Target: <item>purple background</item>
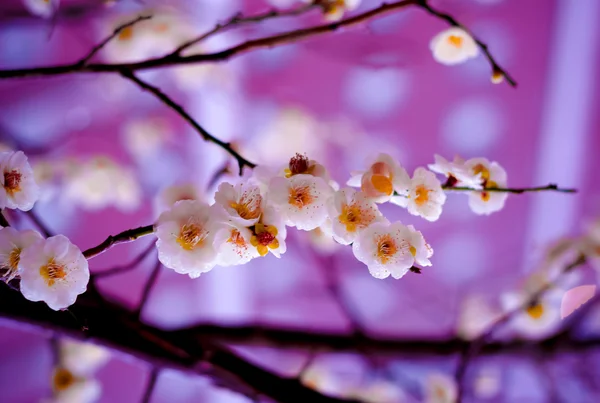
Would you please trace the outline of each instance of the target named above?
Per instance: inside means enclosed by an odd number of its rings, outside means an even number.
[[[476,216],[469,210],[465,195],[450,194],[440,221],[429,223],[391,205],[383,208],[388,217],[415,224],[435,250],[432,267],[398,281],[373,279],[348,248],[340,248],[333,257],[344,291],[360,311],[362,323],[375,335],[420,336],[447,336],[453,332],[462,296],[484,293],[492,303],[501,292],[511,289],[532,269],[547,243],[561,236],[577,234],[585,222],[599,213],[598,173],[600,68],[600,3],[596,0],[440,0],[432,3],[454,15],[486,43],[497,59],[519,82],[518,88],[491,84],[489,63],[482,57],[453,68],[434,63],[428,47],[430,39],[446,25],[417,9],[409,9],[351,29],[270,50],[259,50],[215,67],[209,79],[179,86],[169,70],[143,73],[142,77],[166,90],[217,138],[236,141],[247,158],[260,164],[284,163],[293,151],[306,151],[323,162],[339,182],[346,181],[351,170],[362,168],[365,157],[384,150],[397,157],[408,170],[433,162],[433,154],[487,157],[503,164],[512,187],[557,184],[581,189],[577,195],[547,193],[510,196],[503,211],[489,216]],[[203,142],[180,117],[124,79],[114,75],[75,75],[54,78],[0,81],[0,134],[4,143],[30,151],[31,157],[57,161],[63,157],[108,154],[134,170],[145,191],[141,206],[130,214],[111,208],[91,213],[50,201],[36,205],[35,210],[53,231],[64,234],[83,249],[96,245],[108,235],[153,222],[152,199],[164,186],[189,180],[204,188],[227,157],[216,145]],[[291,230],[289,249],[280,261],[271,256],[240,267],[218,268],[194,281],[163,268],[144,313],[145,321],[168,328],[199,322],[228,324],[259,323],[315,329],[348,330],[347,320],[325,290],[318,262],[322,258],[307,241],[307,234]],[[65,11],[55,24],[28,15],[17,0],[4,0],[0,6],[0,68],[10,68],[69,63],[84,55],[120,13],[144,8],[137,3],[123,0],[111,8],[92,5],[102,2],[62,0]],[[47,337],[0,322],[0,402],[31,402],[47,395],[51,356]],[[134,402],[140,398],[148,372],[145,364],[117,354],[98,374],[104,388],[102,402]],[[544,402],[547,379],[534,370],[536,363],[514,358],[492,360],[503,371],[501,392],[495,401]],[[208,380],[172,372],[162,373],[152,402],[242,402],[245,398],[209,386]],[[169,138],[159,154],[138,160],[123,147],[123,127],[128,121],[153,117],[166,120]],[[200,32],[240,10],[254,12],[266,9],[264,0],[200,0],[172,3],[192,20]],[[149,258],[147,266],[101,281],[103,290],[132,307],[137,303],[143,283],[152,267]],[[210,46],[221,47],[253,37],[320,22],[318,14],[229,33]],[[244,349],[252,360],[292,375],[303,363],[303,354]],[[398,361],[395,367],[414,387],[429,370],[453,372],[453,360]],[[92,270],[100,270],[130,259],[146,247],[150,238],[118,247],[90,262]],[[303,131],[301,127],[273,128],[273,122],[290,108],[307,115],[315,125]],[[568,401],[593,401],[592,395],[582,387],[573,387]],[[358,368],[367,368],[358,357],[340,357]],[[82,5],[82,14],[65,15],[75,5]],[[364,1],[361,10],[376,6],[380,0]],[[559,368],[568,357],[558,357],[553,365]],[[148,7],[162,2],[146,0]]]

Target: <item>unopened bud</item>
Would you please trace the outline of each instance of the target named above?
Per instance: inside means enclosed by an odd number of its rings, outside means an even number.
[[[503,82],[505,78],[504,73],[497,69],[494,69],[493,73],[491,77],[491,82],[494,84],[499,84]]]

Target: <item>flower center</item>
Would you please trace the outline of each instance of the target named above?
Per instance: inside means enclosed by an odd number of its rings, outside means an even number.
[[[484,182],[485,184],[490,177],[490,173],[488,169],[482,164],[477,164],[472,168],[474,175],[481,174],[481,178]]]
[[[342,208],[342,212],[338,218],[340,223],[345,225],[348,232],[355,232],[359,228],[364,227],[370,223],[374,217],[372,217],[368,214],[361,210],[360,207],[354,204],[350,205],[345,204]]]
[[[130,40],[133,36],[133,27],[129,26],[121,30],[121,31],[118,36],[118,40],[122,41],[126,41]]]
[[[415,198],[415,203],[420,206],[421,206],[429,201],[429,195],[430,189],[428,189],[423,185],[418,185],[415,190],[416,197]]]
[[[57,264],[54,260],[50,260],[48,263],[40,268],[40,274],[46,282],[48,286],[52,286],[59,280],[63,280],[67,277],[67,273],[64,265]]]
[[[240,197],[239,203],[233,202],[230,203],[230,207],[234,209],[242,219],[255,219],[260,217],[261,211],[262,196],[260,194],[250,193],[251,194],[245,193]]]
[[[540,319],[543,315],[544,314],[544,310],[543,305],[538,303],[530,306],[526,309],[526,313],[533,319],[536,320]]]
[[[288,203],[300,209],[311,204],[313,202],[313,198],[311,194],[310,195],[310,190],[308,186],[302,186],[295,188],[290,188],[289,192],[289,196]]]
[[[457,48],[459,48],[463,45],[464,39],[460,36],[454,35],[450,35],[447,40],[449,44]]]
[[[20,186],[22,177],[22,174],[15,170],[13,170],[8,172],[4,172],[4,187],[8,193],[13,194],[21,190]]]
[[[20,257],[21,249],[17,247],[16,247],[11,250],[11,251],[8,258],[8,265],[11,270],[17,270],[19,262],[20,262]]]
[[[257,234],[257,239],[259,244],[265,246],[267,246],[271,244],[275,238],[275,236],[274,235],[266,231],[259,234]]]
[[[297,174],[303,174],[308,172],[309,168],[309,160],[307,156],[296,153],[296,155],[290,159],[289,164],[289,168],[286,172],[286,177],[290,177]]]
[[[380,236],[377,242],[377,256],[382,264],[386,264],[397,252],[398,248],[395,241],[388,233],[384,235]]]
[[[184,249],[190,251],[202,246],[204,240],[206,236],[206,231],[203,231],[203,227],[193,223],[189,223],[182,226],[180,232],[179,236],[177,238],[177,243]]]
[[[374,174],[371,178],[371,182],[373,186],[377,191],[389,196],[393,193],[393,185],[391,179],[387,176],[382,175],[378,174]]]
[[[416,248],[414,246],[410,245],[409,250],[413,257],[415,257],[417,252]]]
[[[254,228],[255,233],[251,238],[250,242],[257,250],[261,256],[265,256],[268,252],[269,249],[276,249],[280,247],[279,242],[276,238],[278,231],[276,227],[262,224],[263,223],[258,223]]]
[[[59,391],[63,391],[67,389],[73,385],[76,381],[76,377],[68,370],[63,368],[59,368],[55,370],[52,382],[54,390]]]

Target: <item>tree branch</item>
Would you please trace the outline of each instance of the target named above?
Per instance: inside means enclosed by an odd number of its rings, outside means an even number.
[[[280,10],[272,9],[265,13],[245,17],[239,13],[230,18],[229,20],[224,23],[219,23],[211,30],[195,38],[185,42],[172,52],[171,55],[176,56],[180,55],[184,50],[217,34],[238,26],[244,24],[262,22],[271,19],[282,17],[298,16],[307,12],[318,6],[312,3],[308,3],[288,10]]]
[[[176,112],[188,122],[203,138],[205,140],[216,144],[227,152],[237,160],[239,167],[239,174],[242,175],[244,166],[248,166],[249,168],[253,168],[257,165],[246,159],[233,149],[230,143],[227,143],[213,136],[202,127],[184,110],[182,106],[178,104],[174,101],[158,88],[153,86],[137,77],[132,71],[126,70],[121,71],[121,75],[135,83],[142,89],[148,91]]]
[[[159,272],[162,267],[162,263],[157,259],[154,267],[151,273],[144,286],[138,307],[135,312],[134,315],[139,319],[151,293],[152,289],[155,284],[158,277]]]
[[[154,367],[153,367],[150,372],[148,381],[144,391],[144,395],[142,397],[141,402],[144,403],[149,403],[152,397],[155,388],[159,373],[160,372],[158,368]]]
[[[570,188],[560,188],[555,184],[548,184],[550,185],[536,187],[524,188],[497,188],[493,187],[481,189],[477,189],[466,187],[456,187],[445,185],[444,184],[443,189],[448,191],[485,192],[494,192],[509,193],[520,194],[529,192],[552,191],[566,193],[576,193],[578,189]]]
[[[83,255],[88,259],[90,259],[102,253],[115,245],[122,243],[130,242],[135,240],[141,237],[154,233],[154,225],[147,225],[149,226],[140,227],[124,231],[118,234],[113,236],[109,236],[105,241],[100,244],[96,246],[83,251]]]
[[[151,19],[153,17],[149,15],[147,16],[139,16],[135,19],[131,21],[125,23],[117,27],[113,32],[113,33],[106,38],[98,44],[92,48],[90,52],[77,63],[81,66],[85,66],[89,60],[93,58],[96,54],[112,40],[116,37],[123,31],[128,28],[129,28],[142,21]]]
[[[86,319],[86,331],[82,331],[80,326],[68,313],[52,311],[42,303],[34,303],[26,300],[17,292],[5,288],[0,290],[0,316],[34,327],[40,331],[53,331],[59,335],[104,345],[126,353],[145,361],[158,368],[171,368],[202,375],[208,376],[237,391],[251,390],[278,402],[303,403],[352,403],[357,401],[325,396],[304,386],[295,379],[284,378],[248,362],[227,349],[206,340],[199,341],[186,335],[164,331],[144,324],[136,320],[126,309],[105,300],[100,305],[97,299],[88,293],[79,296],[75,304],[69,308],[73,315]]]
[[[464,27],[456,21],[453,17],[435,10],[429,6],[425,0],[403,0],[387,4],[383,4],[376,8],[338,22],[311,27],[251,40],[224,50],[213,53],[184,56],[174,53],[164,56],[134,63],[96,64],[88,64],[82,65],[78,62],[72,64],[44,67],[18,69],[0,70],[0,79],[23,77],[31,77],[52,76],[76,73],[91,73],[110,72],[122,74],[123,71],[134,71],[197,63],[222,62],[254,50],[265,48],[271,48],[282,45],[294,43],[312,37],[335,31],[339,29],[358,25],[366,21],[386,15],[411,6],[417,6],[452,25]],[[515,81],[501,68],[489,52],[487,45],[478,40],[479,45],[491,64],[493,69],[502,72],[511,85],[516,85]]]

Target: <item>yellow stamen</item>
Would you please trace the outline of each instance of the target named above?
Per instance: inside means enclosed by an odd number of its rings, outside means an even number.
[[[388,233],[379,237],[377,241],[377,256],[382,264],[386,264],[397,252],[398,248],[395,241]]]
[[[20,257],[21,249],[17,247],[16,247],[11,250],[11,251],[8,258],[8,265],[11,270],[17,270],[19,262],[20,262]]]
[[[415,194],[416,192],[415,203],[419,206],[421,206],[429,201],[429,195],[430,189],[428,189],[423,185],[419,185],[416,187]]]
[[[417,252],[416,248],[415,247],[411,245],[409,248],[409,250],[413,257],[415,257]]]
[[[190,251],[202,246],[203,245],[206,234],[200,226],[196,224],[190,223],[191,224],[186,224],[181,227],[180,233],[176,240],[179,245],[184,249]]]
[[[490,173],[488,169],[482,164],[477,164],[472,168],[474,175],[481,174],[481,179],[485,181],[489,180],[490,176]]]
[[[532,319],[536,320],[540,319],[543,315],[544,314],[544,310],[543,305],[538,303],[538,304],[533,305],[529,306],[526,310],[526,312]]]
[[[449,44],[455,46],[453,47],[460,48],[463,44],[464,40],[463,37],[455,35],[450,35],[447,40]]]
[[[57,368],[54,372],[52,382],[53,389],[56,391],[61,392],[67,389],[73,385],[78,379],[68,370],[64,368]]]
[[[230,202],[230,207],[234,209],[238,214],[241,218],[250,220],[259,218],[261,214],[261,209],[262,197],[259,193],[258,195],[244,193],[240,198],[238,203],[234,202]]]
[[[46,282],[48,286],[52,286],[57,282],[55,281],[66,279],[67,273],[64,266],[57,264],[52,258],[47,264],[41,267],[39,271],[41,276]]]
[[[384,194],[390,196],[393,192],[393,185],[391,180],[389,177],[377,174],[373,174],[371,178],[371,182],[375,189],[380,192]]]
[[[300,209],[301,209],[313,203],[313,198],[311,194],[308,186],[302,186],[295,188],[290,188],[289,193],[288,203]]]

